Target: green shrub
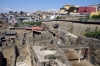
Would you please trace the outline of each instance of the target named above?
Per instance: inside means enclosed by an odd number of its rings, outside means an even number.
[[[95,31],[97,32],[88,32],[84,34],[84,36],[92,38],[95,38],[100,39],[100,31]]]
[[[23,22],[23,24],[34,25],[41,26],[42,22]]]
[[[57,16],[56,19],[57,20],[61,18],[60,16]]]
[[[98,15],[94,15],[90,18],[93,19],[100,19],[100,14]]]
[[[56,59],[56,56],[55,55],[51,55],[48,59]]]
[[[79,21],[83,21],[85,19],[83,18],[79,18]]]
[[[17,23],[13,26],[18,27],[21,25],[18,23]]]

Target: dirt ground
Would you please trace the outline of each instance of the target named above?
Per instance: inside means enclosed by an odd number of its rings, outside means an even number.
[[[72,66],[93,66],[91,63],[85,60],[81,60],[79,64],[78,59],[78,54],[75,50],[71,49],[70,50],[66,50],[65,52],[67,57],[68,57],[68,59],[72,61],[70,61],[72,64]],[[82,56],[81,57],[82,59]],[[71,60],[72,59],[74,60]]]

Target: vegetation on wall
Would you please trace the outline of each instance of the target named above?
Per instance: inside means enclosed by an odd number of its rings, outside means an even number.
[[[34,25],[41,26],[42,22],[23,22],[22,24]]]
[[[57,20],[61,18],[60,16],[57,16],[56,19]]]
[[[21,25],[19,23],[15,23],[14,27],[19,27]]]
[[[55,55],[51,55],[51,57],[50,55],[48,59],[56,59],[56,56]]]
[[[18,18],[21,22],[27,18]]]
[[[89,20],[86,18],[79,18],[79,21],[85,21],[85,22]]]
[[[88,32],[84,34],[84,36],[92,38],[100,39],[100,30],[98,31],[92,32]]]
[[[100,19],[100,14],[98,15],[94,15],[90,18],[93,19]]]

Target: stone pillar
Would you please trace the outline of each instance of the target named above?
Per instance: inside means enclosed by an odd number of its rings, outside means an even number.
[[[80,63],[81,51],[80,49],[79,51],[79,58],[78,62]]]
[[[87,62],[89,59],[89,47],[87,50],[86,57]]]

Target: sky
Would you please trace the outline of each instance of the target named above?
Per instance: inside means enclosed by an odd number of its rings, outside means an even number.
[[[96,5],[100,3],[100,0],[0,0],[0,13],[4,12],[2,13],[8,13],[10,11],[14,11],[14,12],[18,11],[18,12],[22,11],[29,12],[34,12],[38,10],[46,11],[47,10],[52,10],[53,11],[58,10],[66,4],[78,5],[83,6],[87,6],[91,4],[94,5]]]

